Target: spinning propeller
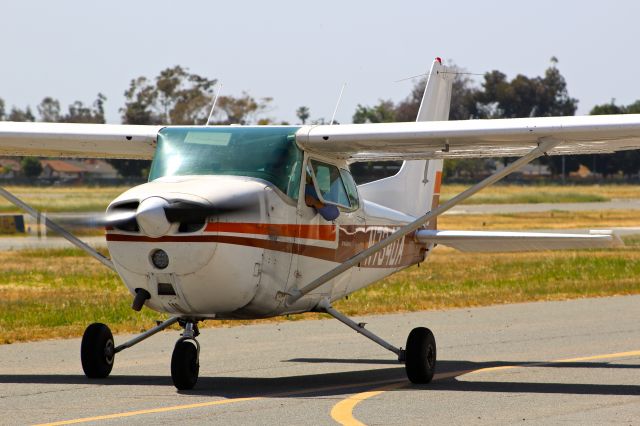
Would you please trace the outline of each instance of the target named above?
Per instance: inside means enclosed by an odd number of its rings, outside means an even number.
[[[208,204],[187,200],[170,200],[157,196],[148,197],[140,202],[133,202],[118,204],[110,208],[108,212],[104,214],[81,218],[77,220],[65,221],[74,225],[97,227],[113,227],[132,232],[140,231],[149,237],[158,238],[178,229],[178,227],[191,225],[199,228],[206,222],[208,218],[215,215],[249,211],[259,207],[259,192],[251,192],[220,197],[214,203]]]

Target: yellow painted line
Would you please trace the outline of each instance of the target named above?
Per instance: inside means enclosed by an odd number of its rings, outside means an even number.
[[[356,419],[353,415],[353,410],[357,405],[363,401],[377,396],[385,392],[399,388],[408,384],[405,382],[401,382],[355,394],[341,401],[334,405],[330,413],[332,418],[337,422],[344,426],[366,426],[365,424]],[[434,381],[470,374],[484,372],[504,370],[528,367],[542,366],[561,363],[565,363],[606,359],[611,359],[640,356],[640,350],[636,351],[632,351],[583,357],[562,359],[553,361],[534,363],[482,368],[475,370],[465,370],[439,374],[435,374],[433,380]]]
[[[124,412],[97,416],[80,418],[40,424],[34,426],[52,426],[76,424],[96,421],[116,419],[149,414],[169,412],[191,409],[193,409],[245,402],[270,398],[286,397],[296,395],[303,395],[311,393],[330,391],[366,386],[377,386],[391,382],[396,383],[398,379],[389,379],[355,384],[349,384],[334,386],[327,386],[304,390],[270,394],[260,396],[239,398],[234,398],[181,405],[162,407]]]
[[[161,413],[165,412],[189,409],[207,407],[242,402],[260,399],[263,397],[251,397],[247,398],[239,398],[213,401],[176,406],[156,408],[141,410],[105,415],[75,419],[37,425],[40,426],[68,425],[95,421],[106,420],[136,416],[146,414]]]
[[[619,358],[640,356],[640,350],[635,351],[621,352],[620,353],[608,354],[592,356],[566,359],[556,361],[551,363],[561,363],[576,362],[593,360],[606,359],[610,359]]]
[[[352,414],[354,407],[362,401],[376,396],[384,392],[398,388],[406,385],[405,381],[402,382],[391,384],[373,391],[359,393],[343,400],[333,406],[330,414],[333,419],[342,425],[355,426],[366,426],[352,416]]]
[[[493,371],[529,367],[544,366],[552,364],[566,363],[586,361],[591,361],[605,359],[614,359],[628,357],[640,356],[640,350],[636,351],[631,351],[616,353],[591,356],[584,357],[570,358],[563,359],[545,362],[522,364],[507,366],[489,367],[476,370],[472,370],[464,374],[472,374]]]

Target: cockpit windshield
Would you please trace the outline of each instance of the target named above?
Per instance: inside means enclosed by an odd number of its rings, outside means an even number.
[[[157,150],[151,167],[149,181],[165,176],[208,175],[230,175],[256,177],[272,183],[291,198],[297,199],[300,182],[303,157],[302,153],[295,143],[295,133],[299,127],[265,127],[218,126],[214,127],[170,127],[162,129],[159,133]]]

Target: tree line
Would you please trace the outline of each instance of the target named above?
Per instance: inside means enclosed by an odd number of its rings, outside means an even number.
[[[569,96],[566,81],[557,67],[558,60],[552,56],[551,63],[542,76],[530,77],[520,74],[509,80],[505,74],[496,70],[484,74],[482,84],[476,85],[463,68],[458,70],[453,83],[449,120],[540,117],[576,115],[578,100]],[[590,168],[592,172],[601,174],[604,178],[621,174],[626,178],[640,173],[640,150],[633,150],[608,154],[544,157],[537,161],[548,166],[554,176],[563,176],[578,169],[581,164]],[[415,83],[411,93],[403,100],[397,103],[390,100],[380,100],[377,105],[370,106],[358,105],[353,116],[353,123],[370,123],[404,121],[414,121],[417,114],[427,78],[426,76]],[[473,177],[486,173],[495,167],[495,159],[461,159],[444,161],[444,177],[465,175]],[[616,104],[614,99],[607,103],[594,106],[590,111],[590,115],[640,113],[640,100],[626,106]],[[359,163],[353,166],[360,175],[375,175],[374,169],[381,167],[383,163]],[[393,172],[400,164],[386,163],[386,167]],[[499,159],[506,163],[512,159]]]
[[[569,96],[566,80],[559,71],[556,58],[551,58],[551,63],[542,76],[529,77],[520,74],[510,80],[498,69],[485,73],[480,84],[476,84],[465,70],[459,69],[454,79],[449,120],[559,116],[575,115],[579,101]],[[214,98],[217,80],[198,75],[180,66],[163,69],[154,79],[143,76],[132,79],[124,92],[126,104],[119,110],[122,124],[202,125],[207,122]],[[15,106],[9,109],[0,97],[0,120],[81,123],[105,123],[104,105],[107,99],[99,92],[90,106],[76,100],[63,111],[59,101],[51,97],[45,97],[36,107],[36,113],[28,106],[23,109]],[[584,164],[606,177],[618,174],[629,176],[638,174],[640,170],[640,151],[626,151],[615,154],[561,157],[541,158],[555,176],[577,170],[580,164]],[[244,91],[240,96],[225,95],[218,98],[209,124],[288,124],[268,117],[273,101],[270,97],[256,99]],[[357,105],[352,118],[353,123],[369,123],[414,121],[420,104],[427,76],[416,81],[406,98],[398,102],[383,99],[373,106]],[[445,161],[445,175],[451,176],[463,174],[476,175],[487,171],[494,166],[493,160],[475,159]],[[589,114],[615,114],[640,113],[640,100],[630,105],[618,105],[613,101],[594,106]],[[133,160],[111,160],[114,166],[123,177],[141,176],[148,167],[148,162]],[[354,172],[365,175],[382,164],[370,162],[353,165]],[[311,113],[308,107],[302,106],[296,110],[296,117],[303,125],[310,120]],[[32,173],[38,171],[33,159],[24,159],[24,168]],[[383,165],[384,169],[395,170],[399,164],[391,162]],[[320,117],[310,123],[325,123]]]

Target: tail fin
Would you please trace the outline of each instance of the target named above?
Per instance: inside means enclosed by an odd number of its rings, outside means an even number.
[[[360,195],[365,199],[416,217],[421,216],[438,204],[443,160],[406,160],[397,174],[393,176],[368,183],[359,186]],[[437,121],[448,120],[450,105],[453,75],[447,72],[447,68],[442,65],[440,58],[435,58],[431,68],[417,117],[416,121]],[[429,228],[435,229],[435,222],[430,224]]]

